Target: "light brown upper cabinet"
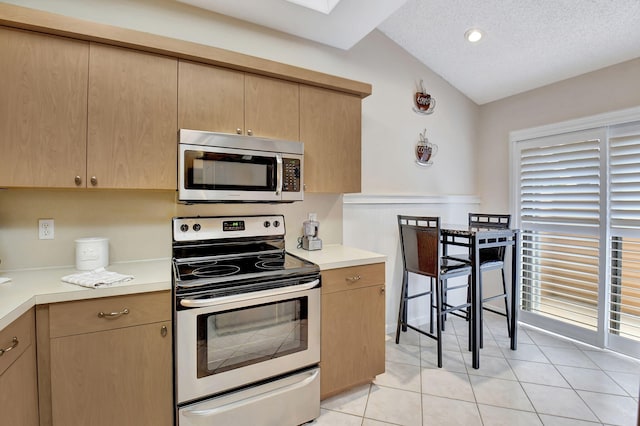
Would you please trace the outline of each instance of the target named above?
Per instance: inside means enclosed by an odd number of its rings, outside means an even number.
[[[361,97],[326,89],[300,85],[300,140],[305,143],[304,175],[306,191],[328,193],[357,193],[361,191]]]
[[[177,139],[177,60],[144,52],[91,43],[89,61],[88,122],[87,161],[87,187],[108,188],[156,189],[176,189]]]
[[[2,161],[0,169],[0,186],[11,187],[76,187],[75,176],[86,176],[87,89],[89,46],[87,42],[0,27],[0,150]]]
[[[238,134],[288,140],[299,140],[299,87],[297,83],[196,63],[179,61],[178,111],[178,128]]]

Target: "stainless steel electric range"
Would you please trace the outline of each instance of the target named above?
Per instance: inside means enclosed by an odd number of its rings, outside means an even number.
[[[233,217],[182,217],[173,219],[173,263],[175,375],[176,391],[176,421],[180,426],[205,425],[298,425],[312,420],[320,414],[320,275],[318,266],[285,252],[285,225],[283,215]]]

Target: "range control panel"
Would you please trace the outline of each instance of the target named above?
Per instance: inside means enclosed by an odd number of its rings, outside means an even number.
[[[261,215],[259,216],[219,217],[182,217],[173,219],[173,240],[177,242],[195,241],[202,240],[214,240],[227,238],[250,237],[281,236],[285,236],[284,216],[280,215]]]

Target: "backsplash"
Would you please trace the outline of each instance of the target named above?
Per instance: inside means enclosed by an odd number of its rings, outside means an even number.
[[[286,243],[288,249],[296,246],[298,236],[302,236],[302,223],[310,212],[317,213],[321,225],[320,234],[325,244],[342,243],[342,196],[338,194],[305,194],[305,201],[288,204],[228,204],[184,205],[175,203],[175,191],[55,190],[9,189],[0,192],[0,270],[26,269],[62,266],[73,266],[75,262],[75,239],[83,237],[109,237],[109,263],[150,259],[169,258],[171,254],[171,218],[175,216],[224,215],[284,214],[287,228]],[[54,240],[38,240],[38,219],[54,219]]]

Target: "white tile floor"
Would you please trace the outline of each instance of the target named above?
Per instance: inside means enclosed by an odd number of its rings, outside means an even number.
[[[375,379],[374,383],[356,388],[321,402],[321,416],[310,424],[315,426],[449,425],[592,425],[596,424],[636,426],[640,385],[640,362],[613,353],[577,343],[524,326],[520,326],[518,351],[510,351],[504,317],[486,313],[484,347],[481,352],[480,369],[470,368],[471,358],[467,348],[467,324],[455,317],[448,321],[444,344],[443,369],[436,367],[435,341],[411,331],[402,334],[400,344],[396,345],[393,336],[388,336],[386,350],[386,372]]]

